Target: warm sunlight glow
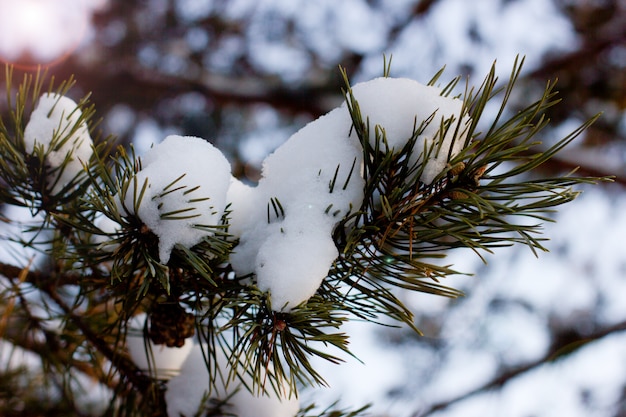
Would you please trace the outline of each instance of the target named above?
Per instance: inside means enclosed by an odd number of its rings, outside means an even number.
[[[87,36],[91,15],[95,9],[103,6],[105,0],[0,0],[0,60],[13,63],[47,64],[71,53]]]

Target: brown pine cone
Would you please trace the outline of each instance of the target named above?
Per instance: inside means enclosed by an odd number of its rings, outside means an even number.
[[[182,347],[186,339],[195,334],[195,315],[186,312],[178,303],[164,303],[160,304],[156,304],[152,309],[150,313],[150,325],[148,331],[148,335],[154,344],[164,344],[170,347]]]

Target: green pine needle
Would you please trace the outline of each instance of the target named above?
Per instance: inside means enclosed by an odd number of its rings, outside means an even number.
[[[541,143],[548,121],[546,111],[559,104],[554,82],[548,82],[542,95],[521,110],[511,109],[510,101],[521,72],[523,59],[516,60],[507,82],[499,82],[494,67],[477,89],[466,83],[462,94],[457,93],[460,77],[442,84],[443,68],[428,83],[441,86],[441,95],[463,99],[462,116],[471,120],[467,127],[431,116],[414,122],[413,132],[401,149],[391,149],[384,126],[372,126],[352,93],[345,69],[345,101],[352,120],[351,132],[362,145],[363,166],[354,159],[347,177],[339,177],[339,165],[329,183],[329,192],[347,188],[353,177],[364,175],[364,203],[343,215],[331,204],[324,211],[339,221],[332,235],[340,255],[313,298],[287,312],[275,312],[268,295],[257,288],[254,275],[237,276],[228,260],[237,247],[237,239],[229,233],[229,207],[218,225],[193,225],[208,235],[192,249],[176,244],[167,265],[160,264],[157,236],[138,218],[140,205],[147,194],[148,182],[136,180],[142,164],[133,149],[113,148],[113,138],[95,142],[94,155],[75,179],[56,196],[50,195],[45,150],[38,146],[32,155],[25,154],[23,132],[29,113],[43,91],[65,94],[74,82],[72,78],[57,88],[44,84],[45,73],[26,76],[17,89],[7,88],[8,118],[0,121],[0,175],[5,186],[0,187],[0,204],[29,208],[38,221],[23,225],[24,235],[4,238],[46,255],[51,272],[16,268],[29,285],[23,286],[12,276],[7,277],[14,285],[2,291],[5,300],[20,296],[19,313],[28,318],[28,300],[21,292],[23,287],[43,292],[64,310],[55,317],[64,323],[61,335],[46,334],[46,341],[60,339],[81,355],[46,352],[47,370],[58,376],[76,368],[99,370],[95,378],[113,387],[118,415],[149,415],[162,408],[163,385],[128,364],[119,353],[128,318],[166,301],[194,314],[197,335],[206,347],[205,362],[214,380],[206,381],[214,387],[218,351],[226,354],[233,366],[230,377],[244,382],[244,374],[253,378],[244,388],[257,393],[276,391],[285,383],[294,395],[304,385],[323,385],[327,382],[312,362],[315,356],[337,364],[352,355],[343,325],[353,319],[388,325],[390,319],[419,333],[414,322],[414,313],[400,300],[399,291],[412,291],[453,298],[463,296],[462,292],[444,284],[445,277],[461,273],[443,262],[450,251],[464,248],[484,259],[499,248],[520,244],[536,253],[547,249],[541,227],[558,207],[578,197],[577,186],[609,179],[577,177],[574,172],[551,178],[540,177],[537,171],[595,122],[595,117],[551,145]],[[419,182],[427,160],[444,151],[441,141],[452,125],[456,139],[465,138],[464,148],[429,185]],[[209,198],[193,194],[201,188],[182,185],[183,174],[167,185],[156,199],[180,192],[189,206],[160,214],[163,221],[197,218],[198,204]],[[355,417],[365,412],[328,409],[318,412],[311,405],[300,412],[299,417]],[[268,224],[285,218],[285,209],[276,196],[266,202]],[[431,122],[439,127],[438,141],[416,147],[420,135]],[[55,294],[69,284],[81,288],[67,306]],[[86,98],[78,103],[92,131],[94,110]],[[27,333],[44,330],[34,318],[23,327]],[[117,229],[108,232],[99,228],[98,219],[110,220]],[[391,59],[383,58],[383,76],[391,75]],[[492,101],[500,104],[493,117],[486,110]],[[57,147],[69,138],[69,131],[55,138]],[[13,71],[6,67],[7,87],[12,85]],[[123,206],[130,192],[133,196],[132,207]],[[207,409],[219,410],[220,404],[206,404]],[[66,169],[68,157],[56,173]]]

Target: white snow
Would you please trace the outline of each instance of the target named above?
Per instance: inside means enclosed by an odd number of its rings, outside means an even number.
[[[242,381],[229,377],[230,366],[226,357],[221,351],[216,352],[217,363],[211,366],[217,375],[210,375],[205,360],[206,345],[195,344],[182,367],[180,374],[169,381],[165,395],[168,416],[172,417],[182,415],[189,417],[195,415],[205,394],[209,393],[211,399],[228,400],[228,405],[224,411],[240,417],[292,417],[296,415],[299,409],[299,401],[295,395],[290,395],[288,385],[283,385],[279,388],[282,392],[280,398],[272,388],[268,386],[265,393],[257,395],[250,392],[244,385],[252,386],[252,379],[247,373],[242,377]],[[215,381],[215,387],[209,384],[212,377]]]
[[[40,97],[39,101],[32,113],[24,131],[24,141],[26,153],[35,153],[35,149],[41,147],[46,157],[46,162],[50,170],[47,187],[52,189],[52,193],[56,194],[71,182],[83,169],[83,164],[88,163],[93,151],[93,143],[89,133],[87,123],[81,119],[82,113],[75,102],[67,97],[52,93],[46,93]],[[63,169],[59,169],[66,159],[70,159]]]
[[[341,107],[310,123],[295,134],[264,161],[262,176],[257,188],[246,187],[235,181],[228,199],[234,203],[231,221],[232,233],[240,236],[240,242],[231,257],[232,266],[239,275],[255,272],[259,289],[270,292],[273,309],[292,308],[311,297],[316,291],[338,253],[330,236],[335,224],[351,211],[355,211],[361,205],[364,183],[358,172],[362,152],[356,138],[348,137],[351,123],[346,110]],[[336,183],[331,193],[330,185],[336,175]]]
[[[190,353],[193,347],[193,338],[186,339],[183,347],[168,347],[164,344],[160,345],[156,345],[150,339],[145,339],[143,331],[146,319],[146,314],[142,313],[132,318],[128,325],[128,333],[126,339],[126,346],[131,358],[138,368],[155,378],[164,380],[169,379],[179,374],[182,365]]]
[[[142,168],[133,179],[137,189],[131,188],[123,197],[125,209],[130,214],[136,214],[159,238],[159,255],[161,263],[166,264],[169,260],[173,247],[178,244],[188,248],[198,244],[204,237],[214,234],[210,227],[220,225],[226,202],[226,194],[230,181],[230,165],[222,153],[205,140],[198,138],[172,135],[148,151],[142,159]],[[147,184],[143,197],[141,194],[144,184]],[[140,202],[136,213],[134,213],[136,202]],[[202,229],[197,226],[207,226]]]
[[[368,116],[370,127],[370,143],[374,141],[375,132],[372,126],[379,125],[384,128],[389,146],[397,151],[402,148],[420,125],[434,115],[432,121],[425,126],[416,143],[412,157],[413,165],[421,160],[424,145],[433,151],[426,157],[426,164],[420,180],[427,184],[431,184],[435,177],[444,170],[449,159],[459,153],[465,145],[466,129],[469,118],[465,115],[461,120],[462,100],[441,96],[441,90],[437,87],[424,85],[414,80],[403,78],[381,78],[358,84],[353,87],[353,92],[359,104],[364,121]],[[441,143],[433,146],[438,139],[441,122],[452,120],[450,127],[446,130]]]
[[[307,300],[315,293],[339,254],[332,239],[333,228],[347,215],[359,209],[362,204],[364,181],[361,175],[362,149],[355,134],[351,134],[352,121],[345,104],[300,129],[263,162],[262,176],[257,187],[249,187],[234,179],[227,200],[233,204],[229,230],[241,240],[231,257],[231,264],[238,275],[256,274],[259,289],[270,292],[272,309],[288,310]],[[456,155],[464,146],[464,136],[462,132],[455,136],[455,130],[461,118],[462,101],[440,96],[441,90],[407,79],[379,78],[353,86],[353,93],[359,104],[363,118],[370,121],[370,142],[375,142],[374,126],[379,125],[385,132],[391,152],[398,152],[413,135],[423,121],[434,115],[432,122],[425,127],[416,142],[412,159],[413,164],[423,163],[423,151],[426,146],[430,151],[420,181],[430,184],[445,167],[450,157]],[[437,147],[440,122],[451,118],[453,122]],[[458,128],[463,129],[466,117]]]
[[[115,235],[121,231],[121,225],[108,217],[101,215],[95,220],[94,225],[100,230],[102,234],[94,234],[92,237],[92,241],[96,244],[98,244],[100,249],[105,251],[112,252],[119,246],[114,243],[110,243],[112,237],[109,235]]]

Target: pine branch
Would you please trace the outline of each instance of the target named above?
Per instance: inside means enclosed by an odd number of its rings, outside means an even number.
[[[76,360],[73,355],[77,345],[69,345],[67,338],[62,338],[58,333],[48,330],[40,324],[40,320],[32,316],[21,318],[14,314],[9,322],[7,327],[0,335],[1,338],[6,340],[16,346],[36,354],[49,363],[54,363],[60,372],[64,372],[68,369],[72,368],[95,380],[101,381],[111,388],[116,388],[117,384],[109,378],[106,378],[106,374],[101,366],[96,366],[92,363]],[[39,333],[44,337],[44,341],[37,340],[32,334],[34,330]],[[27,312],[21,311],[21,313],[27,316]]]
[[[431,121],[417,122],[414,135],[403,149],[395,153],[389,152],[384,129],[370,125],[361,113],[346,77],[346,101],[353,120],[354,131],[362,145],[367,198],[357,213],[338,226],[334,236],[342,254],[330,276],[331,281],[349,286],[351,292],[362,293],[367,299],[386,300],[378,309],[370,310],[370,314],[391,316],[412,326],[412,315],[393,294],[384,289],[398,287],[452,297],[459,296],[459,292],[439,284],[439,280],[456,272],[428,260],[442,258],[448,250],[459,248],[471,248],[480,256],[496,248],[521,243],[533,250],[545,250],[540,235],[541,222],[551,221],[549,215],[553,208],[573,200],[578,194],[572,187],[580,184],[597,182],[608,178],[562,177],[537,179],[520,177],[533,171],[556,155],[596,119],[591,119],[567,136],[548,148],[540,148],[539,134],[548,122],[544,115],[546,110],[558,103],[553,83],[548,83],[542,96],[524,109],[508,117],[507,104],[520,74],[523,60],[514,66],[508,83],[499,88],[494,68],[477,91],[466,87],[463,113],[472,119],[467,132],[466,147],[429,186],[409,179],[421,177],[424,165],[408,166],[416,138]],[[485,134],[481,134],[477,129],[487,103],[496,99],[501,100],[500,108]],[[425,160],[436,150],[436,145],[423,150],[419,160]],[[459,80],[455,79],[442,89],[442,94],[450,94]],[[516,222],[516,217],[534,218],[538,223]],[[374,144],[370,142],[372,128],[376,132]],[[438,73],[430,83],[435,84],[442,73]]]
[[[143,404],[135,406],[140,409],[147,406],[151,413],[156,416],[165,416],[163,395],[164,387],[156,380],[140,371],[135,363],[113,346],[107,343],[101,335],[95,331],[83,317],[74,313],[72,308],[62,299],[58,295],[54,288],[40,288],[44,293],[60,307],[65,314],[66,320],[78,328],[81,334],[97,352],[103,355],[111,364],[116,373],[120,374],[120,383],[115,387],[118,394],[131,398],[136,393],[140,393]]]
[[[424,120],[414,120],[413,132],[400,149],[392,148],[384,126],[372,126],[356,100],[346,76],[345,99],[352,121],[352,134],[362,146],[362,167],[355,157],[346,177],[338,165],[328,181],[328,193],[344,192],[353,178],[362,173],[365,183],[363,204],[341,219],[332,236],[340,254],[314,297],[286,312],[272,306],[270,295],[257,289],[254,276],[236,276],[228,259],[238,243],[229,232],[229,208],[214,224],[192,226],[210,233],[191,248],[178,243],[162,263],[156,227],[141,218],[143,204],[155,204],[159,221],[174,222],[197,216],[196,206],[209,197],[191,195],[200,187],[186,184],[188,178],[184,173],[157,190],[149,189],[150,181],[137,179],[143,168],[141,159],[120,147],[113,155],[107,140],[94,146],[94,154],[69,184],[53,194],[48,159],[50,150],[40,147],[27,154],[24,144],[24,113],[32,102],[26,99],[33,90],[33,104],[43,87],[42,81],[26,78],[19,90],[10,128],[0,123],[0,149],[9,156],[0,162],[5,188],[0,188],[0,202],[25,207],[44,218],[43,223],[32,226],[33,238],[15,238],[25,248],[37,249],[49,259],[49,274],[0,263],[0,272],[10,278],[20,277],[40,291],[73,329],[64,336],[78,338],[94,356],[112,364],[118,396],[123,397],[120,413],[132,415],[137,409],[164,412],[163,385],[138,369],[131,359],[115,350],[123,344],[130,317],[145,311],[151,326],[144,334],[152,343],[179,346],[196,332],[207,350],[204,356],[208,371],[216,371],[217,353],[224,353],[231,367],[229,376],[243,384],[250,392],[283,394],[285,385],[294,396],[301,385],[325,385],[325,380],[310,361],[314,356],[339,364],[342,355],[351,355],[342,325],[353,318],[379,323],[389,318],[415,329],[413,313],[398,297],[398,289],[451,297],[462,296],[461,292],[440,283],[445,277],[459,273],[450,265],[442,265],[442,260],[451,249],[468,248],[481,256],[503,246],[522,243],[534,251],[544,249],[540,223],[550,221],[551,210],[576,198],[575,186],[605,179],[569,176],[542,179],[532,175],[593,123],[593,119],[549,147],[541,147],[540,134],[548,122],[544,112],[558,103],[553,83],[548,83],[542,96],[522,110],[511,114],[507,106],[521,70],[521,61],[514,66],[509,81],[500,87],[493,68],[477,91],[466,85],[461,113],[443,120],[434,114]],[[267,201],[268,224],[286,218],[286,206],[274,196]],[[447,155],[448,165],[425,184],[422,179],[429,160]],[[500,100],[500,108],[484,133],[477,130],[489,101]],[[164,209],[159,200],[183,195],[190,206]],[[58,294],[61,286],[79,284],[80,292],[71,303]],[[441,96],[452,97],[459,86],[459,77],[440,87]],[[78,104],[85,116],[69,129],[74,131],[94,113],[85,100]],[[465,147],[457,154],[442,146],[448,134]],[[418,146],[420,135],[432,127],[438,131],[433,141]],[[68,155],[56,169],[62,173],[70,164]],[[328,411],[327,416],[353,416],[350,412]],[[62,147],[65,136],[53,139],[52,148]],[[428,84],[439,85],[443,71],[438,72]],[[101,219],[111,222],[111,228],[99,226]],[[339,215],[330,204],[325,214]],[[383,73],[388,76],[390,63],[385,60]],[[79,304],[90,305],[86,312],[78,309]]]

